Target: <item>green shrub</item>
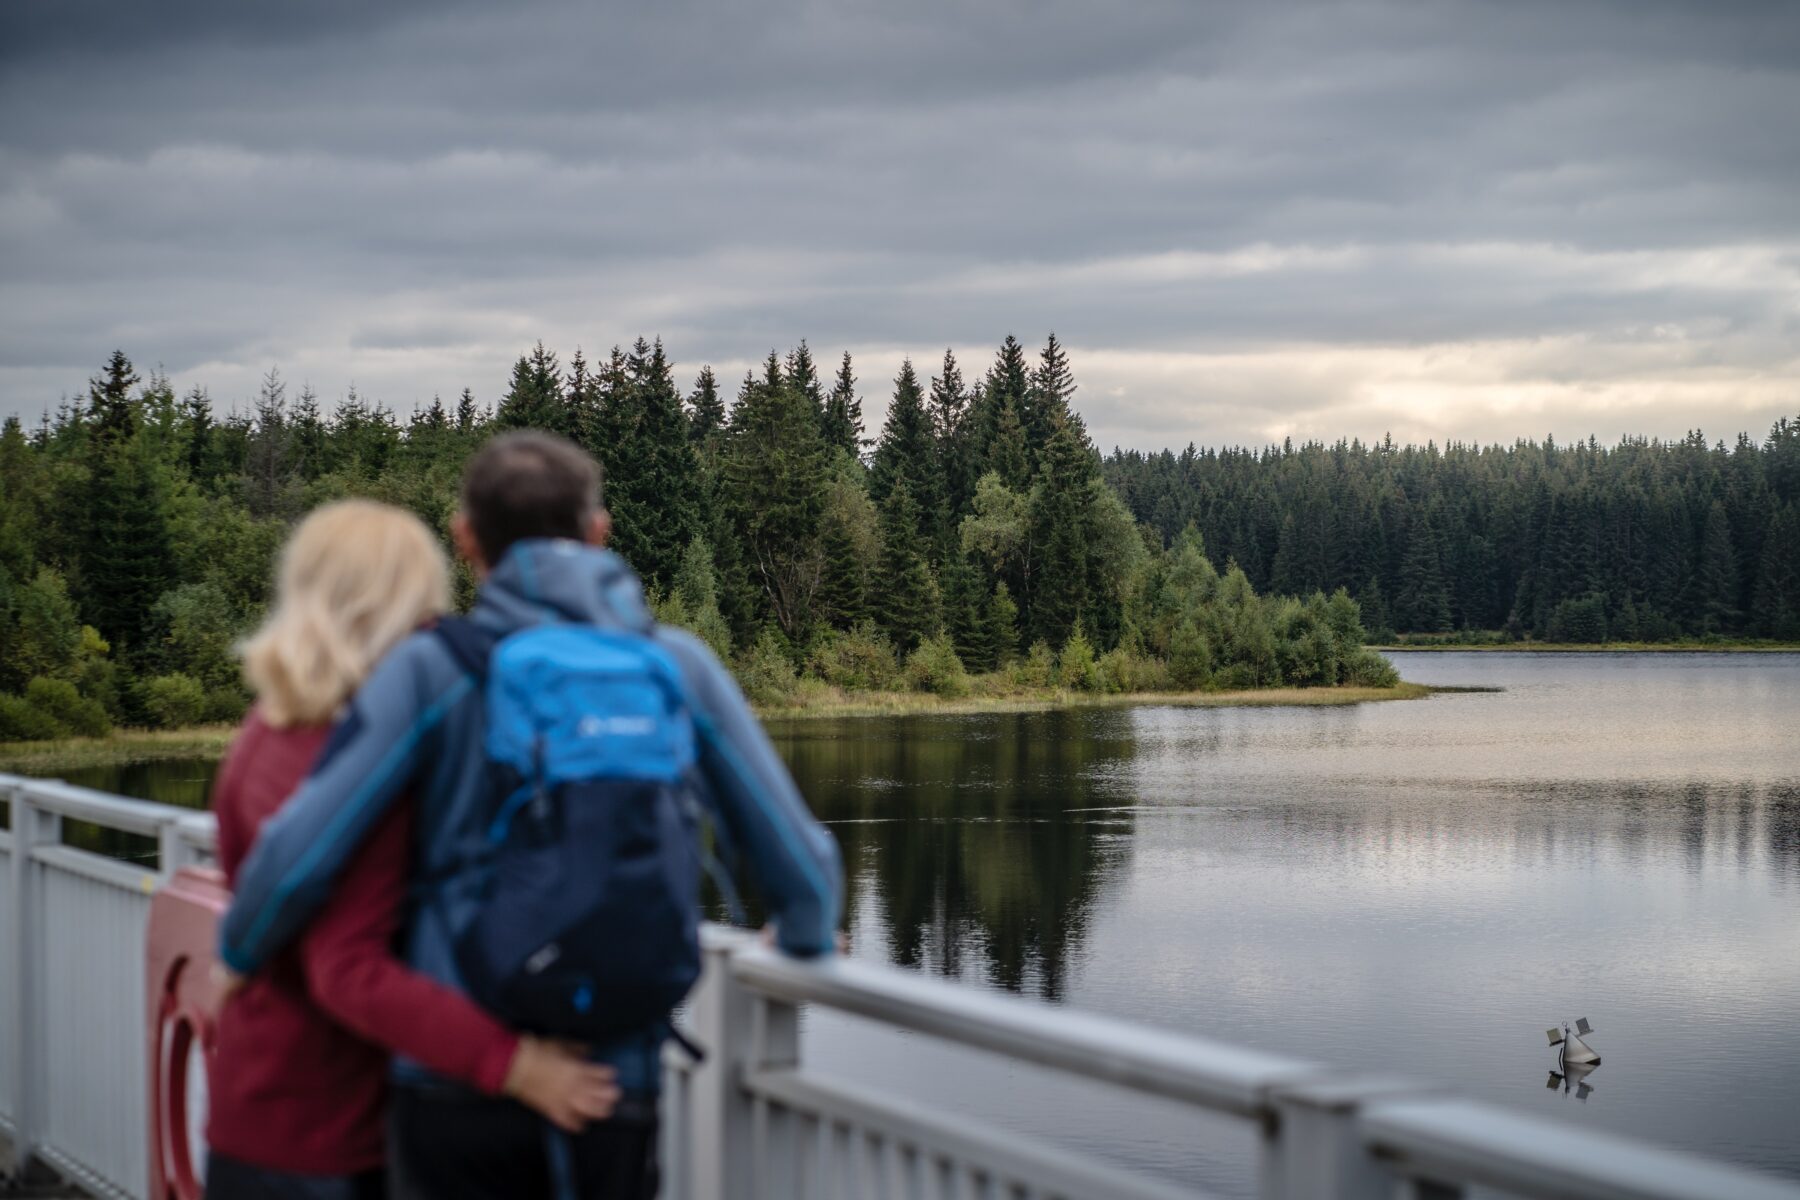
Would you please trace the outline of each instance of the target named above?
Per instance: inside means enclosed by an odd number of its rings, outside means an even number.
[[[1369,687],[1393,687],[1400,681],[1397,670],[1389,660],[1376,651],[1365,649],[1351,655],[1345,662],[1342,682],[1347,685]]]
[[[865,621],[849,632],[832,631],[821,636],[815,643],[808,658],[808,668],[828,684],[848,690],[863,691],[890,690],[900,682],[900,668],[892,643],[869,621]]]
[[[1192,619],[1184,619],[1171,633],[1168,669],[1172,684],[1184,690],[1196,690],[1206,687],[1211,680],[1213,672],[1213,653],[1208,639]]]
[[[924,639],[907,658],[905,673],[906,681],[913,690],[954,698],[968,695],[969,689],[969,677],[949,638],[941,634]]]
[[[109,733],[113,724],[104,706],[98,701],[81,696],[73,684],[64,680],[39,677],[29,681],[25,695],[26,702],[47,715],[59,726],[76,736],[99,737]]]
[[[732,645],[732,635],[729,625],[717,607],[713,606],[699,612],[688,627],[723,661],[729,658]]]
[[[1607,627],[1604,596],[1594,593],[1578,598],[1563,599],[1553,610],[1548,623],[1548,639],[1553,642],[1584,643],[1601,643],[1607,640]]]
[[[0,693],[0,741],[27,741],[50,740],[64,735],[64,730],[52,717],[21,697]]]
[[[1058,659],[1057,681],[1061,687],[1075,690],[1100,691],[1101,681],[1093,648],[1078,626],[1065,645]]]
[[[203,717],[204,722],[216,724],[232,724],[242,719],[250,704],[250,697],[241,686],[213,688],[206,692]]]
[[[81,626],[62,574],[44,566],[30,582],[19,580],[0,588],[0,687],[22,689],[30,679],[40,675],[55,678],[70,678],[81,648]]]
[[[681,627],[695,634],[722,660],[730,658],[731,632],[710,591],[701,591],[699,603],[690,602],[678,579],[676,589],[666,594],[657,586],[651,586],[646,595],[646,601],[656,619],[663,624]]]
[[[1141,655],[1121,646],[1102,656],[1097,665],[1101,689],[1112,694],[1139,693],[1166,689],[1170,683],[1168,667],[1159,660]]]
[[[195,582],[174,588],[160,596],[153,609],[154,619],[167,630],[163,642],[167,657],[163,660],[202,683],[203,687],[227,686],[239,676],[239,663],[233,647],[246,625],[245,617],[220,588],[209,582]]]
[[[1280,678],[1289,685],[1298,687],[1329,686],[1337,682],[1341,673],[1341,663],[1334,651],[1330,631],[1317,625],[1309,627],[1303,622],[1298,624],[1289,637],[1279,640],[1277,644],[1277,660]]]
[[[83,626],[81,632],[81,646],[71,680],[82,695],[101,704],[114,722],[122,719],[125,710],[117,681],[117,667],[108,657],[110,646],[92,626]]]
[[[782,640],[773,628],[765,628],[756,642],[737,662],[735,673],[741,687],[755,704],[780,705],[790,703],[795,692],[797,672]]]
[[[207,713],[207,699],[205,691],[200,682],[180,672],[153,677],[142,685],[141,702],[145,711],[156,725],[163,728],[182,728],[200,723]]]
[[[1224,667],[1213,676],[1212,684],[1221,690],[1230,691],[1248,690],[1259,686],[1259,679],[1255,667],[1246,663],[1234,663]]]
[[[1055,657],[1048,644],[1041,640],[1032,645],[1024,659],[1013,663],[1009,668],[1009,677],[1015,686],[1027,688],[1044,688],[1050,686],[1055,673]]]

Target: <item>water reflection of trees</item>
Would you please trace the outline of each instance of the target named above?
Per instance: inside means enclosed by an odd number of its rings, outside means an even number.
[[[831,823],[844,849],[854,914],[873,905],[894,961],[955,976],[978,971],[1005,988],[1059,998],[1084,940],[1098,886],[1122,851],[1124,813],[1095,811],[1122,802],[1109,783],[1111,768],[1130,756],[1129,719],[1117,712],[1076,712],[802,723],[777,731],[777,742],[818,814]]]
[[[62,774],[67,783],[111,794],[142,798],[194,809],[207,808],[216,764],[212,759],[183,759],[83,768]],[[158,859],[157,839],[76,820],[64,820],[61,830],[64,843],[92,852],[127,861],[154,864]]]

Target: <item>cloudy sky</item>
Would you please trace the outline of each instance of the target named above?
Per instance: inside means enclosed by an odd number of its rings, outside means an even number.
[[[1103,447],[1260,442],[1285,436],[1438,438],[1764,432],[1777,415],[1800,413],[1800,3],[1291,3],[729,0],[489,3],[10,0],[0,12],[0,413],[35,415],[83,385],[113,346],[232,406],[273,366],[331,399],[351,386],[406,413],[436,393],[498,397],[512,359],[539,337],[563,353],[661,333],[687,382],[702,361],[730,376],[804,336],[824,360],[852,350],[873,417],[904,354],[933,366],[951,345],[975,374],[1009,330],[1033,346],[1052,328],[1073,350],[1082,408]]]

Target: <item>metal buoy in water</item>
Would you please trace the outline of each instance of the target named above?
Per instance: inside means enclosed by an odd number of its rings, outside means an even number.
[[[1550,1046],[1559,1047],[1559,1067],[1566,1072],[1573,1066],[1597,1067],[1601,1061],[1600,1056],[1582,1039],[1593,1031],[1586,1018],[1579,1018],[1573,1031],[1566,1024],[1560,1029],[1552,1028],[1547,1031]]]

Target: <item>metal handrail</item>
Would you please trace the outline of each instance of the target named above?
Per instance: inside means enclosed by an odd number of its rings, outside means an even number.
[[[989,993],[923,975],[842,957],[806,962],[748,943],[731,955],[732,974],[754,992],[792,1004],[814,1004],[983,1050],[1079,1074],[1148,1094],[1196,1104],[1224,1113],[1254,1118],[1265,1113],[1273,1090],[1329,1077],[1329,1070],[1302,1061],[1208,1039],[1178,1035],[1121,1020],[1072,1009],[1053,1007],[1013,995]]]
[[[1451,1098],[1426,1101],[1412,1098],[1368,1106],[1362,1118],[1366,1143],[1374,1152],[1406,1164],[1422,1175],[1447,1175],[1486,1187],[1535,1194],[1578,1196],[1598,1200],[1691,1200],[1695,1197],[1718,1197],[1733,1200],[1792,1200],[1799,1189],[1789,1183],[1702,1158],[1610,1134],[1573,1129],[1488,1104]]]
[[[210,822],[210,814],[203,814],[159,803],[126,798],[53,780],[45,780],[0,773],[0,791],[21,790],[27,792],[34,807],[58,816],[80,820],[121,831],[155,837],[172,822],[186,818],[203,818]]]

